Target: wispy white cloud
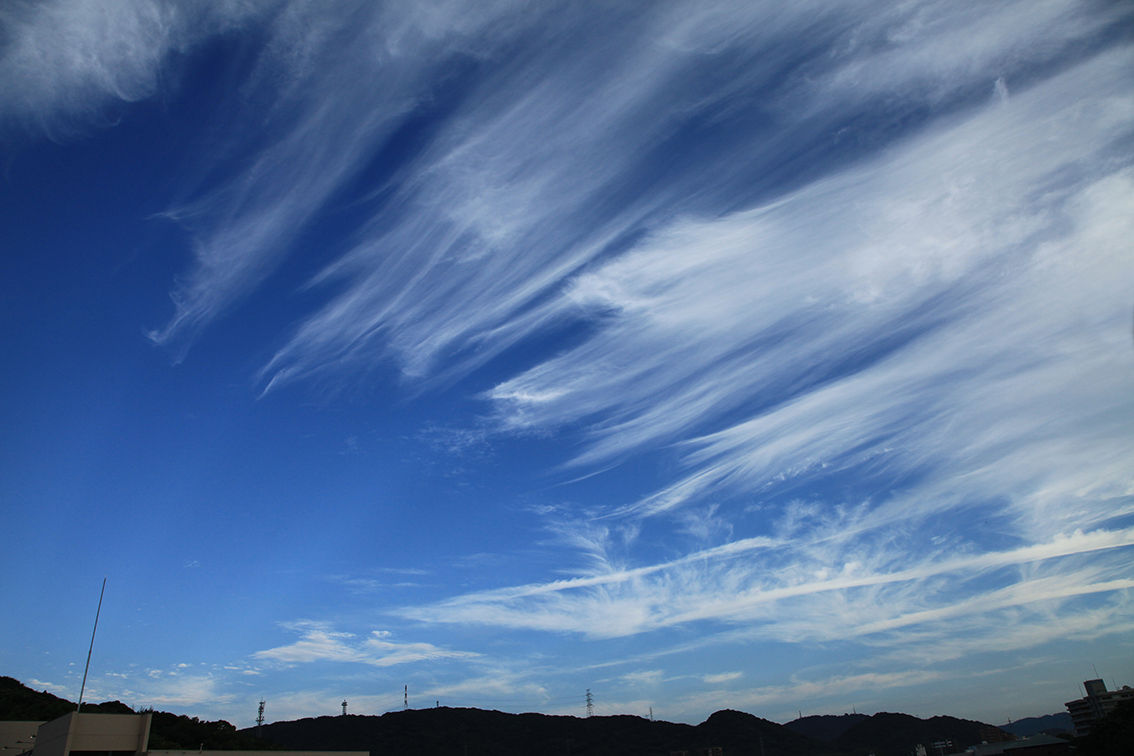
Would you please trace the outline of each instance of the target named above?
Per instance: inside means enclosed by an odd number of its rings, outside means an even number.
[[[472,594],[406,613],[413,617],[614,636],[704,620],[759,621],[768,637],[815,639],[816,593],[828,603],[858,604],[878,618],[872,625],[842,614],[836,633],[857,626],[862,633],[1004,610],[1031,603],[1069,607],[1068,598],[1127,591],[1130,573],[1105,556],[1105,577],[1067,560],[1040,579],[1002,575],[995,584],[933,588],[932,581],[956,570],[989,570],[1077,553],[1080,535],[1060,537],[1075,527],[1095,528],[1131,515],[1134,404],[1130,392],[1129,296],[1132,177],[1125,145],[1134,98],[1125,70],[1134,57],[1125,47],[1093,57],[1057,76],[955,117],[873,159],[761,208],[711,220],[678,220],[623,255],[574,277],[560,306],[593,312],[601,324],[591,338],[496,387],[491,394],[506,428],[557,428],[588,420],[592,445],[575,463],[603,462],[683,437],[716,421],[725,427],[683,443],[689,473],[658,492],[613,512],[619,516],[647,516],[727,494],[771,496],[797,481],[845,473],[911,481],[853,507],[821,506],[807,546],[739,568],[611,567],[586,577]],[[961,520],[951,527],[962,557],[929,545],[933,518],[951,509],[998,522],[1000,542],[1023,543],[1017,550],[994,550]],[[1115,548],[1129,545],[1129,530],[1100,528],[1085,536]],[[738,422],[728,416],[755,403],[756,412]],[[780,619],[773,621],[765,607],[774,601]]]
[[[253,654],[254,658],[289,664],[320,662],[350,662],[382,667],[428,660],[447,659],[468,659],[478,657],[475,653],[444,649],[426,642],[404,642],[391,640],[389,631],[375,630],[365,637],[360,639],[352,633],[336,632],[323,623],[301,622],[289,624],[289,628],[300,633],[302,638],[291,644],[259,651]]]
[[[162,667],[136,668],[132,666],[121,671],[109,671],[91,675],[86,688],[84,700],[88,702],[114,700],[123,702],[136,709],[158,706],[174,710],[190,709],[218,717],[223,716],[226,707],[238,697],[239,685],[234,685],[230,671],[249,671],[244,667],[230,667],[200,663],[192,664],[181,662]],[[62,696],[73,697],[77,695],[77,686],[69,691],[67,686],[51,686]]]
[[[1130,105],[1120,73],[1130,54],[1105,56],[1000,107],[908,144],[874,163],[818,184],[771,206],[717,220],[684,222],[656,235],[639,249],[575,280],[564,305],[615,314],[595,338],[498,386],[491,394],[509,425],[556,427],[591,415],[605,418],[591,429],[595,444],[579,461],[595,461],[679,437],[763,395],[766,411],[691,444],[694,472],[640,504],[647,511],[665,509],[723,482],[754,488],[777,477],[853,465],[909,440],[912,467],[929,458],[987,460],[982,453],[1044,443],[1044,436],[1029,441],[1031,425],[1048,416],[1035,405],[1059,399],[1082,360],[1100,360],[1102,390],[1081,398],[1082,410],[1130,412],[1128,394],[1116,392],[1127,318],[1122,289],[1094,279],[1123,269],[1125,175],[1052,184],[1060,174],[1090,173],[1115,158]],[[1108,324],[1108,333],[1072,330],[1052,304],[1074,302],[1090,290],[1092,320]],[[969,441],[989,448],[951,450],[966,439],[963,417],[975,411],[1008,419],[995,435],[972,420]],[[913,343],[871,365],[868,354],[888,351],[904,330]],[[1115,453],[1097,442],[1090,444],[1104,470],[1113,469]],[[838,375],[856,350],[868,364],[856,374]],[[1030,387],[1015,405],[1001,399],[1013,382]],[[1011,266],[1011,277],[988,279],[989,267]],[[1067,274],[1086,279],[1069,292],[1062,284]],[[1109,440],[1115,430],[1079,427]],[[1076,366],[1062,356],[1076,342]],[[1034,157],[1040,144],[1052,147],[1042,160]]]
[[[970,597],[951,605],[941,606],[865,623],[853,628],[852,634],[867,634],[887,631],[897,627],[947,621],[959,616],[993,612],[1001,609],[1039,602],[1045,602],[1098,593],[1107,593],[1134,588],[1134,580],[1123,578],[1098,582],[1090,582],[1075,574],[1021,581],[1003,588]]]
[[[976,654],[1000,654],[1052,644],[1069,643],[1128,634],[1134,626],[1134,620],[1131,616],[1129,589],[1110,594],[1107,601],[1093,606],[1078,602],[1073,603],[1058,601],[1018,605],[1004,610],[953,616],[946,625],[932,623],[900,628],[874,638],[864,638],[865,642],[887,648],[886,653],[872,658],[872,663],[885,664],[890,662],[901,664],[932,659],[939,663],[947,663]]]
[[[221,682],[213,675],[185,675],[148,687],[135,695],[150,705],[171,705],[182,706],[223,703],[234,700],[234,694],[223,691]]]
[[[625,674],[620,677],[621,680],[631,685],[645,685],[649,686],[656,685],[663,679],[664,670],[647,670],[637,671]]]
[[[187,226],[195,238],[193,269],[173,293],[175,314],[164,326],[150,332],[154,341],[184,350],[200,330],[266,278],[290,251],[295,236],[326,204],[329,199],[372,160],[401,122],[424,99],[447,65],[466,55],[476,56],[476,34],[496,22],[509,4],[485,4],[475,13],[457,3],[393,4],[349,3],[330,14],[322,3],[292,2],[271,19],[259,72],[247,85],[257,98],[273,102],[261,143],[253,143],[251,160],[232,181],[167,214]]]
[[[272,6],[273,2],[247,3],[234,1],[202,4],[162,0],[13,0],[0,6],[0,26],[4,27],[5,43],[0,56],[0,127],[21,128],[58,138],[82,131],[93,121],[114,119],[104,108],[111,104],[135,102],[157,94],[163,78],[169,75],[168,60],[173,53],[185,53],[207,38],[243,25]]]
[[[495,62],[414,165],[414,177],[362,232],[358,247],[319,277],[345,282],[345,290],[302,326],[264,371],[270,386],[316,372],[372,362],[392,353],[409,376],[461,373],[543,327],[577,316],[570,308],[543,306],[570,278],[626,236],[650,227],[656,218],[689,211],[739,185],[755,183],[781,159],[784,135],[831,127],[847,114],[820,82],[860,105],[864,88],[839,72],[863,56],[862,39],[885,38],[897,24],[917,25],[919,16],[941,16],[932,28],[935,40],[943,30],[970,41],[987,12],[934,13],[934,4],[916,4],[888,13],[855,14],[853,5],[704,3],[699,5],[657,3],[634,11],[633,24],[625,27],[599,13],[528,14],[503,26],[508,34],[520,28],[535,43],[515,62],[493,52],[515,38],[497,31],[476,37],[475,47]],[[755,91],[763,95],[779,129],[705,153],[705,160],[631,195],[649,157],[701,111],[723,118],[738,108],[754,107]],[[1051,56],[1086,32],[1076,24],[1053,28],[1039,24],[1006,24],[999,53],[1018,62]],[[924,38],[891,34],[886,72],[910,72],[900,88],[915,101],[931,99],[923,90]],[[783,52],[788,42],[808,38],[839,53],[805,60]],[[566,396],[557,388],[501,392],[536,403]],[[997,78],[970,67],[953,78],[966,85],[981,80],[990,89]],[[587,416],[589,406],[573,391],[574,416]],[[1054,17],[1073,11],[1066,1],[1044,11]],[[937,50],[942,61],[965,60],[953,50]],[[545,39],[547,25],[574,31]],[[705,81],[706,59],[720,75]],[[792,105],[802,92],[807,107]]]
[[[35,689],[47,691],[55,694],[61,696],[75,695],[74,691],[70,690],[69,686],[42,680],[35,678],[29,678],[25,683]]]
[[[839,64],[830,77],[816,84],[824,93],[834,97],[892,96],[914,88],[932,100],[942,100],[950,92],[971,86],[975,79],[996,79],[1003,88],[1005,82],[997,76],[1009,75],[1024,64],[1058,54],[1062,48],[1076,46],[1124,16],[1122,9],[1095,6],[1092,13],[1083,13],[1082,5],[1065,0],[1015,0],[976,12],[969,3],[902,3],[876,8],[869,21],[837,51]]]
[[[748,559],[738,562],[720,559],[727,549],[647,570],[627,571],[606,576],[466,594],[434,605],[401,610],[407,617],[434,622],[487,624],[507,627],[580,632],[595,637],[613,637],[644,632],[668,626],[706,620],[768,624],[767,635],[801,639],[815,634],[803,631],[803,626],[824,628],[822,636],[839,637],[858,625],[860,634],[957,615],[984,612],[1010,605],[1129,588],[1134,584],[1125,577],[1100,577],[1096,572],[1068,573],[1034,582],[1015,582],[1002,589],[975,586],[973,597],[955,605],[937,608],[924,615],[902,612],[915,598],[939,593],[927,582],[936,578],[970,579],[990,571],[1106,550],[1120,550],[1134,545],[1134,530],[1074,534],[1004,552],[988,552],[924,560],[907,568],[887,571],[881,565],[894,562],[895,556],[873,556],[856,544],[836,563],[813,562],[801,553],[778,559]],[[818,594],[837,594],[833,601],[858,604],[854,610],[791,604]],[[893,585],[897,590],[878,592]]]
[[[375,656],[371,662],[377,666],[386,666],[419,661],[443,659],[465,659],[474,658],[480,655],[472,652],[447,650],[426,642],[400,642],[388,640],[391,634],[387,631],[374,631],[364,644],[365,651]]]
[[[517,2],[345,3],[331,13],[319,1],[195,6],[189,2],[52,2],[6,4],[0,18],[10,35],[0,58],[0,109],[9,124],[58,131],[159,91],[171,56],[238,24],[254,25],[264,41],[232,116],[262,125],[236,133],[204,171],[227,180],[205,185],[166,214],[192,237],[193,262],[173,291],[174,314],[150,337],[181,351],[302,249],[315,311],[302,312],[257,377],[265,395],[300,380],[342,380],[393,363],[413,390],[467,377],[494,359],[491,385],[463,386],[489,409],[468,428],[429,428],[415,439],[466,457],[502,434],[571,443],[556,474],[579,480],[646,452],[664,458],[662,478],[635,478],[632,493],[537,507],[561,557],[557,580],[533,579],[400,609],[400,616],[446,629],[461,625],[580,634],[593,641],[695,626],[699,639],[644,654],[755,639],[796,643],[849,641],[898,663],[937,643],[943,659],[1129,628],[1134,503],[1129,282],[1134,274],[1134,171],[1128,145],[1134,133],[1134,48],[1109,32],[1132,17],[1123,4],[1036,0],[997,3],[657,2],[638,7],[538,6]],[[333,662],[373,667],[483,656],[376,632],[357,635],[303,622],[296,641],[252,655],[269,666]],[[781,697],[925,683],[942,670],[843,676],[733,692],[736,672],[686,675],[730,690],[697,702],[755,706]],[[515,671],[423,686],[440,699],[490,690],[548,700],[545,683]],[[225,695],[212,677],[183,674],[155,702]],[[301,234],[333,208],[346,231],[311,240]],[[388,584],[369,573],[332,579],[365,590]],[[625,684],[663,682],[657,669],[627,673]],[[324,690],[295,693],[294,705],[325,705]],[[419,143],[392,147],[409,129]]]
[[[392,568],[378,571],[384,574],[380,577],[376,575],[329,575],[326,579],[330,582],[343,586],[357,593],[372,593],[386,589],[399,589],[419,587],[423,585],[422,577],[428,575],[429,571],[409,568],[405,569]]]
[[[474,592],[400,613],[417,621],[620,637],[685,625],[714,628],[721,642],[736,635],[790,642],[845,640],[907,653],[938,623],[968,627],[968,637],[988,639],[992,622],[1058,617],[1128,591],[1132,579],[1118,563],[1134,541],[1122,518],[1132,513],[1129,300],[1134,183],[1127,150],[1134,110],[1130,47],[1117,45],[1038,77],[1031,72],[1116,20],[1112,9],[1085,14],[1066,2],[1046,2],[1019,24],[1023,6],[909,4],[861,19],[801,4],[771,17],[766,6],[708,6],[676,25],[667,5],[643,14],[641,25],[666,34],[617,34],[568,56],[560,35],[516,60],[501,54],[501,40],[539,34],[540,24],[496,7],[506,26],[400,17],[395,26],[424,40],[379,61],[395,82],[379,95],[353,95],[332,73],[298,61],[295,74],[354,104],[339,114],[316,109],[264,153],[268,165],[288,166],[286,176],[264,174],[282,195],[248,182],[249,205],[216,225],[179,314],[159,340],[207,322],[275,263],[289,237],[421,101],[420,87],[440,70],[424,53],[457,44],[485,70],[412,161],[412,170],[358,230],[354,247],[311,282],[332,292],[263,369],[265,389],[393,359],[418,384],[458,377],[527,338],[570,325],[587,328],[571,345],[514,373],[484,394],[501,433],[581,434],[585,445],[569,465],[584,470],[672,444],[684,466],[676,477],[636,500],[587,503],[604,520],[550,525],[573,550],[575,577]],[[647,154],[667,143],[693,111],[723,118],[745,106],[745,86],[762,92],[777,135],[731,143],[635,194]],[[736,188],[778,167],[781,149],[821,149],[800,133],[854,139],[850,115],[887,97],[896,123],[930,107],[942,114],[919,128],[852,150],[784,190],[768,185],[738,211]],[[295,644],[260,652],[262,659],[395,663],[438,651],[311,629]],[[699,545],[672,559],[642,565],[632,557],[639,519],[683,515],[682,536]],[[807,505],[781,503],[800,481],[836,481],[841,476],[888,486],[860,500],[836,501],[816,485]],[[811,35],[830,55],[757,61],[744,52]],[[951,510],[996,522],[996,539],[963,522],[934,542],[934,519]],[[914,685],[937,672],[846,677],[834,687]],[[728,84],[695,80],[707,55],[735,74]],[[733,532],[754,497],[771,522]],[[728,699],[755,705],[789,693],[780,685]],[[1012,649],[1043,641],[1042,632],[1004,633]],[[300,146],[329,139],[342,147],[331,159]],[[374,67],[347,43],[343,65]],[[1126,624],[1130,610],[1112,601],[1109,620]],[[599,21],[570,17],[568,28],[592,29]],[[769,86],[774,70],[792,86]]]

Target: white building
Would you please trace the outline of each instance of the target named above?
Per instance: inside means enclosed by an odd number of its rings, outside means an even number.
[[[1134,689],[1124,685],[1120,690],[1108,691],[1103,679],[1087,680],[1083,684],[1087,694],[1085,697],[1064,703],[1072,718],[1076,736],[1083,736],[1089,733],[1093,723],[1106,717],[1121,701],[1134,700]]]

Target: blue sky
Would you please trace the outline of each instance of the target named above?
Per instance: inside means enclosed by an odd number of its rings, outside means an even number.
[[[587,688],[599,714],[631,713],[693,723],[726,706],[781,721],[803,714],[891,710],[999,721],[1058,710],[1096,670],[1110,683],[1134,683],[1134,252],[1134,20],[1128,3],[1069,0],[857,2],[225,2],[17,0],[0,8],[0,246],[0,523],[6,620],[0,630],[0,673],[76,698],[100,583],[109,578],[87,695],[250,724],[262,698],[268,720],[395,708],[441,704],[582,715]]]

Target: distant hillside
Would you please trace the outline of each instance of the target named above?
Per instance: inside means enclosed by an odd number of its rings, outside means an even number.
[[[921,719],[907,714],[880,712],[853,725],[840,735],[833,743],[839,750],[851,753],[863,753],[872,752],[880,756],[907,756],[918,743],[925,744],[928,751],[932,742],[939,740],[951,740],[955,750],[959,751],[981,742],[981,728],[989,726],[979,722],[946,716],[936,716],[929,719]]]
[[[814,715],[800,718],[787,723],[784,726],[799,734],[829,743],[833,743],[849,729],[860,722],[869,718],[866,714],[846,714],[842,715]]]
[[[233,725],[224,721],[210,722],[172,713],[152,711],[152,717],[149,746],[155,749],[197,749],[201,747],[217,750],[253,750],[272,749],[272,745],[258,739],[248,733],[239,733]],[[44,691],[35,691],[10,677],[0,676],[0,721],[49,721],[75,710],[77,704]],[[131,714],[136,712],[124,703],[112,701],[98,704],[83,703],[83,711],[94,713]]]
[[[731,756],[826,756],[834,753],[829,746],[790,731],[781,725],[741,712],[721,710],[697,726],[648,720],[637,716],[598,716],[586,718],[537,714],[514,714],[476,709],[444,707],[386,713],[381,716],[333,716],[264,725],[262,737],[284,747],[298,749],[368,750],[374,756],[414,753],[423,756],[454,754],[513,756],[533,754],[571,754],[575,756],[650,756],[684,750],[692,752],[716,746]]]
[[[0,720],[9,721],[48,721],[75,710],[76,703],[58,697],[45,691],[35,691],[11,677],[0,676]],[[134,713],[127,705],[117,701],[112,701],[99,704],[84,703],[84,711],[104,713]]]
[[[948,739],[958,751],[979,742],[982,723],[945,716],[922,719],[905,714],[889,713],[807,717],[782,725],[746,713],[729,710],[716,712],[698,726],[657,721],[634,716],[604,716],[585,718],[536,714],[514,714],[469,708],[436,708],[393,712],[380,716],[335,716],[269,724],[262,727],[262,740],[255,737],[256,728],[238,731],[229,722],[209,722],[163,712],[152,712],[151,748],[235,750],[273,748],[369,751],[372,756],[402,755],[437,756],[452,754],[511,756],[570,754],[577,756],[649,756],[719,747],[726,756],[906,756],[920,743],[929,747],[935,740]],[[74,704],[49,693],[33,691],[12,678],[0,677],[0,720],[49,720],[75,709]],[[132,709],[117,701],[84,706],[84,710],[129,714]]]
[[[883,712],[871,716],[856,714],[809,716],[789,722],[784,726],[795,732],[825,742],[837,750],[849,754],[875,753],[879,756],[907,756],[920,743],[925,745],[928,752],[933,741],[952,740],[955,750],[962,750],[981,741],[981,727],[988,727],[982,723],[945,716],[937,716],[930,719],[921,719],[910,715]]]
[[[755,756],[802,756],[806,754],[833,754],[829,745],[792,731],[782,725],[738,711],[725,710],[714,713],[704,722],[694,728],[699,733],[701,742],[706,746],[721,746],[725,754],[751,754]]]
[[[1043,732],[1073,732],[1073,724],[1069,713],[1061,712],[1043,716],[1024,718],[1008,724],[1000,725],[999,728],[1020,737],[1025,737]]]

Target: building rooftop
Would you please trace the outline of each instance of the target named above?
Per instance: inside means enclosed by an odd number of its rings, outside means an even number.
[[[153,750],[147,748],[152,714],[112,714],[71,712],[50,722],[0,722],[0,745],[4,756],[24,754],[28,756],[185,756],[189,754],[203,754],[207,756],[370,756],[368,751],[229,751],[194,749],[190,750],[169,749]]]

